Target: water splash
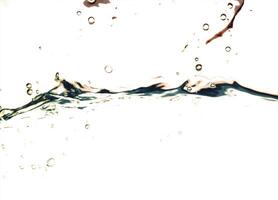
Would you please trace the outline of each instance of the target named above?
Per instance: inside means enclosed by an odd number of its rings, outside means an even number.
[[[124,98],[130,95],[139,95],[143,97],[158,95],[162,98],[165,97],[181,95],[181,94],[185,96],[189,95],[193,95],[211,97],[218,97],[227,96],[228,91],[232,89],[235,91],[243,92],[252,95],[268,100],[276,101],[278,100],[278,96],[277,96],[256,91],[242,86],[236,82],[232,84],[219,84],[211,83],[208,87],[201,90],[195,93],[191,93],[192,88],[186,86],[189,81],[186,81],[178,87],[170,89],[164,89],[164,84],[160,83],[154,84],[150,86],[146,87],[141,87],[131,90],[119,92],[114,92],[107,89],[98,89],[84,85],[78,82],[71,83],[65,80],[61,80],[57,86],[46,92],[38,95],[33,98],[30,102],[24,105],[17,108],[0,108],[0,120],[8,120],[16,116],[35,110],[40,109],[52,114],[57,112],[56,109],[57,105],[64,105],[64,108],[71,108],[70,104],[71,105],[77,102],[90,102],[90,104],[107,102],[113,99],[113,95],[117,96],[118,94]],[[83,106],[78,103],[79,105],[74,107],[83,110],[87,106]],[[106,98],[102,98],[101,94],[105,94],[110,95]],[[87,126],[89,129],[89,125],[85,125],[85,129]]]

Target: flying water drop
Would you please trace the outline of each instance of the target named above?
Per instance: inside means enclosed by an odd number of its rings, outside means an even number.
[[[77,11],[76,14],[79,16],[81,16],[82,12],[81,11]]]
[[[209,24],[205,23],[204,25],[203,23],[203,29],[204,31],[208,31],[209,29]]]
[[[201,71],[202,69],[202,65],[201,64],[197,64],[195,67],[195,68],[197,71]]]
[[[56,163],[55,164],[55,159],[53,158],[49,158],[46,163],[46,166],[49,167],[53,167]]]
[[[228,3],[227,5],[229,9],[232,9],[233,8],[233,4],[232,3]]]
[[[106,73],[112,73],[113,72],[113,68],[109,65],[106,65],[104,69]]]
[[[89,17],[88,19],[88,23],[91,25],[93,25],[95,22],[95,18],[93,17]]]
[[[227,18],[226,14],[221,14],[220,17],[221,20],[223,21],[227,19]]]
[[[229,46],[228,45],[225,49],[226,52],[230,52],[231,51],[231,47]]]

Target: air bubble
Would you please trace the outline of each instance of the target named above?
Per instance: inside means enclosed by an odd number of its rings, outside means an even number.
[[[32,88],[32,84],[31,83],[27,83],[26,85],[27,89],[31,89]]]
[[[206,31],[210,30],[209,29],[209,24],[205,23],[203,26],[203,30]]]
[[[232,3],[228,3],[227,5],[229,9],[232,9],[233,8],[233,4]]]
[[[53,158],[49,158],[47,161],[46,166],[49,167],[53,167],[55,164],[55,159]]]
[[[79,17],[82,13],[81,11],[77,11],[76,13]]]
[[[32,95],[33,93],[33,91],[30,87],[27,91],[27,92],[28,95]]]
[[[93,17],[89,17],[88,19],[88,23],[91,25],[93,25],[95,22],[95,18]]]
[[[223,21],[227,19],[227,18],[226,14],[221,14],[220,17],[221,20]]]
[[[197,64],[195,67],[195,68],[197,71],[201,71],[202,69],[202,65],[201,64]]]
[[[231,47],[229,46],[228,45],[225,49],[226,52],[230,52],[231,51]]]
[[[110,65],[106,65],[104,69],[106,73],[112,73],[113,69]]]

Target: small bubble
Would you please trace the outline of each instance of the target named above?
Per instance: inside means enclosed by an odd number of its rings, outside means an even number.
[[[195,68],[197,71],[201,71],[202,69],[202,65],[201,64],[197,64],[195,67]]]
[[[106,73],[112,73],[113,70],[111,66],[110,65],[106,65],[104,69]]]
[[[229,9],[232,9],[233,8],[233,4],[232,3],[228,3],[227,5]]]
[[[85,129],[89,129],[90,127],[89,123],[88,125],[87,123],[85,126]]]
[[[88,23],[91,25],[93,25],[95,22],[95,18],[93,17],[89,17],[88,19]]]
[[[220,17],[221,20],[223,21],[227,19],[227,18],[226,14],[221,14]]]
[[[55,164],[55,159],[53,158],[49,158],[47,161],[46,166],[49,167],[53,167]]]
[[[197,57],[196,56],[194,60],[197,62],[199,61],[199,58]]]
[[[209,29],[209,24],[205,23],[203,26],[203,30],[206,31],[210,30]]]
[[[60,80],[60,76],[58,71],[55,75],[55,79],[53,80],[58,81]]]
[[[32,88],[32,84],[31,83],[27,83],[26,85],[27,89],[31,89]]]
[[[231,50],[231,48],[232,47],[229,46],[225,47],[225,51],[228,52],[232,51]]]
[[[79,17],[82,13],[81,11],[77,11],[76,13]]]
[[[31,88],[27,90],[27,94],[30,95],[34,94],[33,93],[33,90]]]
[[[216,85],[214,83],[210,83],[210,88],[216,88]]]
[[[36,94],[39,94],[39,90],[36,90]]]

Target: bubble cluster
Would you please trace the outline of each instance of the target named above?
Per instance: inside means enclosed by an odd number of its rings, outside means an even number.
[[[95,18],[93,17],[89,17],[88,19],[88,23],[91,25],[93,25],[95,22]]]
[[[204,31],[208,31],[209,29],[209,24],[205,23],[204,25],[203,23],[203,29]]]
[[[202,69],[202,65],[201,64],[197,64],[195,67],[195,68],[197,71],[201,71]]]

